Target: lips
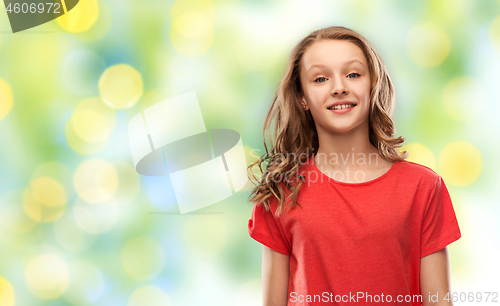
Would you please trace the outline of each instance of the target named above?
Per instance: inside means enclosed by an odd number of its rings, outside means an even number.
[[[337,101],[339,102],[335,102],[331,104],[326,108],[331,109],[333,109],[331,108],[337,105],[350,105],[355,106],[358,104],[353,102],[347,101]]]

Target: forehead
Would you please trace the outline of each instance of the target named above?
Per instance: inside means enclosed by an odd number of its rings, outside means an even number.
[[[321,40],[323,41],[316,42],[309,46],[302,57],[301,64],[304,69],[300,69],[305,72],[314,65],[323,65],[335,68],[341,68],[345,65],[363,65],[365,68],[368,67],[366,58],[362,50],[358,46],[351,42],[343,40]]]

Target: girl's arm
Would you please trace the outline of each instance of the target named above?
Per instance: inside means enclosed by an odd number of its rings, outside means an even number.
[[[420,287],[424,306],[437,305],[445,305],[449,306],[453,304],[451,300],[450,283],[449,257],[447,247],[446,247],[441,250],[421,258],[420,263]],[[448,292],[450,292],[447,297],[448,300],[444,300]],[[438,298],[436,300],[436,293]]]
[[[267,246],[263,245],[262,266],[262,284],[263,306],[286,306],[288,299],[289,264],[289,255],[285,255],[275,251]]]

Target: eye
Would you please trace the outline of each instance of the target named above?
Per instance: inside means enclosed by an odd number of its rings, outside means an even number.
[[[355,75],[360,76],[360,74],[356,73],[351,73],[350,75],[349,73],[349,77],[351,75]]]
[[[315,79],[314,82],[317,82],[317,80],[321,79],[325,79],[326,81],[326,78],[324,77],[319,77]],[[320,83],[321,83],[323,82],[318,82]]]

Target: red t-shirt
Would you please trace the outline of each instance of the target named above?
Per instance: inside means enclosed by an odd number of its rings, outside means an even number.
[[[314,155],[299,168],[299,174],[307,177],[298,194],[298,200],[301,205],[276,217],[277,199],[270,200],[272,214],[259,205],[254,204],[251,218],[248,222],[248,231],[252,238],[278,252],[290,256],[290,271],[288,291],[288,305],[421,305],[419,282],[420,258],[438,251],[461,237],[460,231],[450,196],[442,178],[428,167],[408,161],[396,161],[386,173],[375,179],[360,183],[347,183],[334,180],[319,170],[314,163]]]

